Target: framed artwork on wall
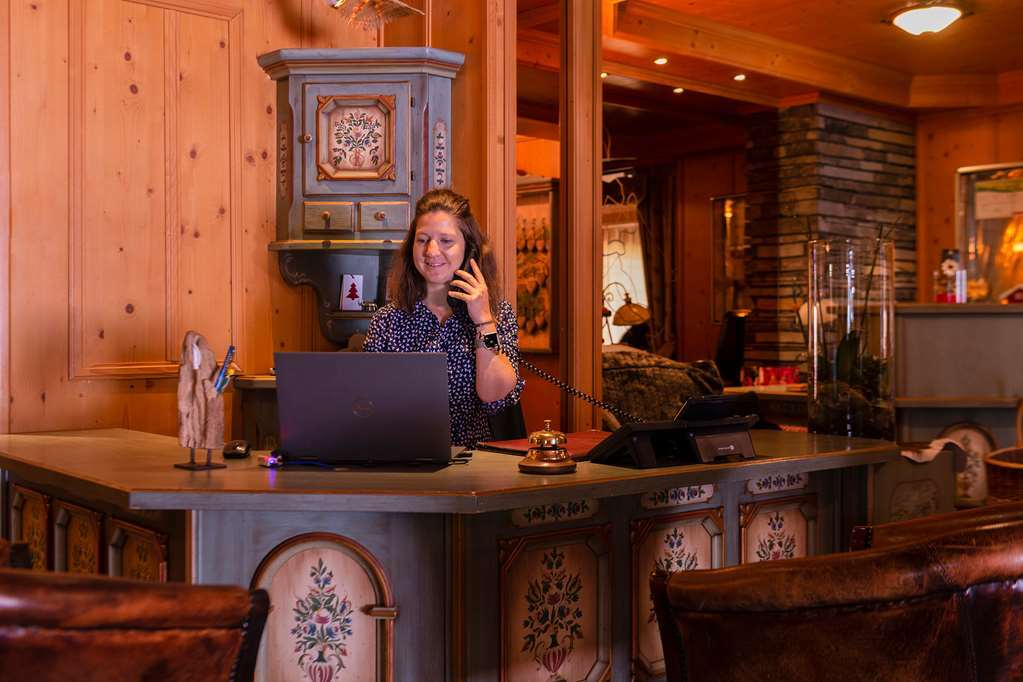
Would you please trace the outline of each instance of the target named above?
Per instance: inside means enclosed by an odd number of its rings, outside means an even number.
[[[1023,162],[958,168],[956,174],[956,229],[961,262],[965,263],[967,278],[967,296],[969,301],[998,302],[1023,283]]]
[[[517,190],[516,224],[517,316],[520,349],[524,352],[537,353],[549,353],[556,351],[556,340],[554,332],[555,294],[553,289],[558,207],[556,179],[526,176],[519,179]]]

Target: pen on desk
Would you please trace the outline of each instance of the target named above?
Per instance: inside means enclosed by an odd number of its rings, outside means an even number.
[[[214,388],[219,393],[225,389],[228,382],[228,375],[227,371],[229,366],[233,359],[235,348],[233,345],[229,345],[227,352],[218,372],[214,382]]]

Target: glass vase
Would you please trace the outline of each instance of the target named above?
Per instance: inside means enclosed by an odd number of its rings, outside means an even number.
[[[808,412],[809,432],[814,433],[895,440],[895,429],[893,390],[894,290],[895,276],[893,243],[889,240],[873,239],[812,240],[809,244],[809,286],[808,325],[809,359]]]

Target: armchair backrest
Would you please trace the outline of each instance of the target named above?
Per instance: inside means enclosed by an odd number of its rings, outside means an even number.
[[[252,681],[258,647],[269,606],[265,590],[250,591],[239,587],[218,587],[146,583],[121,579],[0,569],[0,671],[14,679],[40,681],[75,680],[87,682],[218,680]]]
[[[668,680],[794,680],[879,679],[895,681],[1023,680],[1023,523],[1003,523],[908,543],[859,552],[652,576],[651,586],[665,653]]]

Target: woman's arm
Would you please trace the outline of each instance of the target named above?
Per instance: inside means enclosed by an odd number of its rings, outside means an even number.
[[[524,384],[519,375],[518,366],[519,353],[517,342],[517,326],[514,312],[507,301],[501,301],[498,307],[498,320],[478,327],[481,335],[497,331],[501,348],[496,352],[477,343],[476,354],[476,390],[480,399],[490,411],[496,412],[509,404],[516,402]]]

